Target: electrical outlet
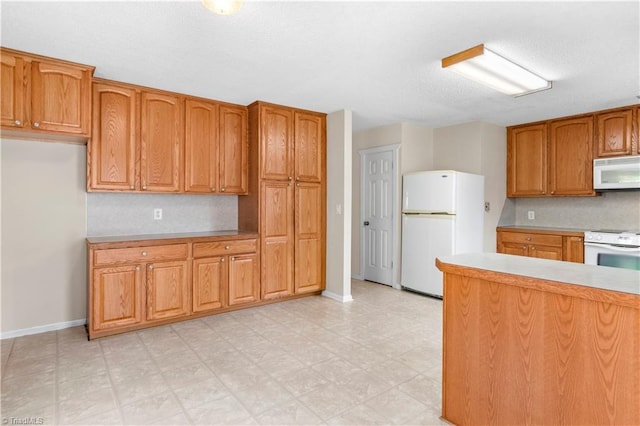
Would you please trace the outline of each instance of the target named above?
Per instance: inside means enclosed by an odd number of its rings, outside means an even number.
[[[535,220],[535,211],[528,211],[527,214],[528,220]]]
[[[162,213],[163,213],[161,208],[156,208],[155,210],[154,208],[153,214],[154,220],[162,220]]]
[[[485,202],[484,204],[484,208],[485,212],[490,212],[490,202]]]

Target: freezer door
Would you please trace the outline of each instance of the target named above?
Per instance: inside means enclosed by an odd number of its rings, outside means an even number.
[[[401,282],[402,286],[420,292],[442,297],[443,293],[442,273],[435,266],[436,257],[452,255],[455,249],[454,237],[456,221],[454,215],[419,215],[403,214],[402,227],[402,259]]]
[[[451,171],[431,171],[407,174],[403,176],[403,212],[425,213],[438,212],[445,212],[451,214],[455,214],[456,208],[455,204],[456,196],[456,173]]]

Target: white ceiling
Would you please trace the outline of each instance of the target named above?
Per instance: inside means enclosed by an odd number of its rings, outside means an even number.
[[[131,2],[11,2],[3,0],[0,5],[2,46],[97,66],[96,76],[247,105],[257,99],[325,112],[348,109],[353,111],[354,131],[401,121],[436,127],[478,120],[507,125],[637,103],[640,92],[640,2],[441,2],[248,1],[235,16],[219,16],[208,11],[197,1]],[[503,95],[441,68],[440,59],[481,43],[553,82],[553,89],[518,98]]]

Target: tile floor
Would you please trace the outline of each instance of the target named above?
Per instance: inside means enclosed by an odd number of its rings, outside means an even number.
[[[89,341],[83,327],[2,340],[2,395],[1,416],[4,424],[16,424],[30,417],[32,424],[130,425],[135,424],[222,424],[227,425],[270,424],[385,425],[392,424],[439,425],[441,397],[441,301],[375,284],[353,280],[353,303],[342,304],[323,297],[310,297]]]

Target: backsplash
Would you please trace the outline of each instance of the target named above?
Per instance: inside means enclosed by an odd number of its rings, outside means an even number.
[[[572,228],[588,230],[609,229],[640,231],[640,191],[627,191],[623,192],[604,192],[601,196],[591,197],[515,198],[515,225],[526,226],[542,226]],[[535,211],[535,220],[528,220],[527,215],[528,211]]]
[[[87,193],[87,236],[124,235],[231,230],[237,230],[237,196],[184,195],[180,194],[138,194],[116,193]],[[154,211],[157,207],[162,209],[162,220],[154,220]]]

